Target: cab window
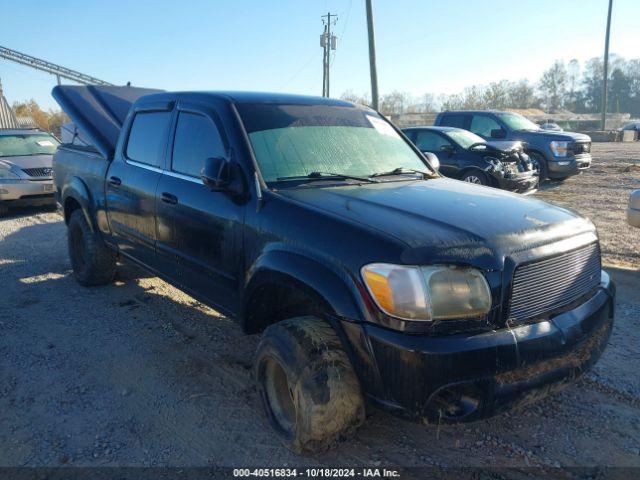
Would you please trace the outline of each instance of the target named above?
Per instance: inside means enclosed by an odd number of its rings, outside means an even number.
[[[499,130],[502,128],[498,122],[492,118],[488,116],[484,115],[474,115],[471,122],[470,131],[485,138],[491,138],[491,134],[492,130]]]
[[[172,171],[194,177],[199,177],[202,168],[206,159],[214,157],[224,157],[226,154],[223,142],[217,127],[209,118],[199,114],[184,112],[179,112],[173,150]]]
[[[464,114],[444,114],[441,121],[440,120],[439,125],[443,126],[447,126],[466,129],[468,128],[468,116]]]
[[[416,133],[415,141],[415,145],[422,151],[437,152],[441,151],[443,147],[452,146],[450,142],[444,138],[439,134],[435,132],[425,130],[421,130]]]
[[[132,124],[126,149],[126,157],[130,160],[158,168],[162,168],[167,135],[171,112],[163,111],[161,112],[143,112],[136,114]]]

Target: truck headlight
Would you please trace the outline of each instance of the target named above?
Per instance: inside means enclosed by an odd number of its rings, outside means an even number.
[[[365,285],[379,308],[389,315],[407,320],[428,321],[479,317],[488,313],[491,307],[491,296],[489,287],[481,272],[472,268],[452,266],[435,266],[419,267],[377,263],[364,266],[361,270]]]
[[[7,180],[19,180],[20,178],[18,175],[11,171],[9,167],[5,165],[1,164],[0,165],[0,181]]]
[[[552,141],[550,144],[550,148],[555,157],[566,157],[568,153],[569,145],[570,142],[566,141]]]

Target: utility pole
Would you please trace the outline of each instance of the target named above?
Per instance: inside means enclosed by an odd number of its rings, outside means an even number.
[[[606,126],[607,98],[608,88],[608,71],[609,49],[610,28],[611,20],[612,8],[612,4],[613,0],[609,0],[606,32],[605,43],[605,48],[603,70],[603,96],[602,109],[601,126],[602,130],[605,130]]]
[[[370,68],[372,109],[378,110],[378,104],[379,100],[378,87],[377,73],[376,58],[375,45],[374,24],[372,8],[372,0],[366,0],[366,9],[368,33],[369,54]]]
[[[324,27],[324,31],[320,38],[320,44],[323,49],[323,81],[322,96],[329,97],[330,87],[330,52],[337,49],[337,37],[331,33],[331,26],[336,24],[338,16],[329,12],[321,17]]]

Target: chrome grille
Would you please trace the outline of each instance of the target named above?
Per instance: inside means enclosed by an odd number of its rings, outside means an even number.
[[[600,284],[601,264],[599,247],[597,242],[584,247],[550,258],[519,266],[515,270],[508,318],[510,322],[518,323],[541,316],[549,312],[567,305],[587,294]]]
[[[583,142],[579,143],[575,143],[573,147],[573,153],[577,155],[579,154],[583,154],[590,153],[591,143],[587,142]]]
[[[33,168],[23,169],[24,172],[29,176],[38,178],[39,177],[51,177],[52,175],[53,169],[50,167],[45,167],[43,168]]]

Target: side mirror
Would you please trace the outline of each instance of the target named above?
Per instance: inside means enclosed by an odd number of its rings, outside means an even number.
[[[490,135],[492,139],[502,139],[506,138],[506,131],[501,128],[497,129],[495,129],[491,130],[491,134]]]
[[[228,159],[221,157],[213,157],[211,158],[207,158],[201,171],[201,178],[204,184],[213,191],[225,191],[230,182],[230,171]]]
[[[632,192],[630,197],[627,212],[627,220],[629,224],[634,227],[640,227],[640,190],[636,190]]]
[[[234,162],[222,157],[213,157],[206,159],[200,175],[203,182],[210,190],[220,192],[226,192],[233,196],[240,196],[244,191],[242,176],[238,167]]]
[[[439,171],[440,163],[438,157],[434,154],[430,152],[423,152],[423,154],[429,163],[437,173]]]

